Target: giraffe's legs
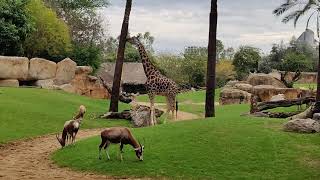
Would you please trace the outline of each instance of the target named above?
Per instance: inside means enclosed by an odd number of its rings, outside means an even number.
[[[175,96],[171,95],[173,96],[169,96],[168,98],[169,102],[169,107],[170,105],[169,111],[171,111],[172,115],[171,119],[172,117],[172,119],[176,119],[176,116],[174,116],[175,114],[176,107]]]
[[[155,116],[154,101],[154,94],[147,94],[149,95],[150,103],[150,124],[151,126],[155,125]]]

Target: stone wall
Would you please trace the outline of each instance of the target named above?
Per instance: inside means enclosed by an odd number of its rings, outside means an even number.
[[[250,99],[252,95],[257,96],[259,101],[263,102],[272,100],[274,96],[282,95],[284,98],[289,100],[296,99],[300,96],[304,97],[309,96],[315,96],[315,92],[310,90],[291,88],[285,88],[285,86],[273,76],[265,74],[251,74],[246,81],[229,81],[226,85],[222,90],[220,94],[220,101],[219,99],[221,105],[234,104],[250,103]]]
[[[40,58],[34,58],[30,60],[24,57],[16,57],[0,56],[0,86],[9,87],[19,87],[19,84],[27,84],[38,87],[46,89],[58,89],[63,90],[67,92],[74,93],[91,97],[96,98],[109,98],[109,93],[105,89],[99,80],[95,77],[88,74],[92,73],[92,68],[88,66],[78,66],[75,62],[68,58],[65,59],[57,63],[44,59]]]

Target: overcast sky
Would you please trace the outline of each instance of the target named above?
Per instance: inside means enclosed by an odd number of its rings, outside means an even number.
[[[166,52],[181,53],[186,46],[207,46],[208,42],[209,15],[210,7],[210,0],[133,0],[133,5],[132,9],[129,29],[132,34],[149,31],[155,38],[154,48],[158,52]],[[303,19],[297,28],[294,28],[292,23],[285,24],[281,23],[281,18],[273,16],[272,11],[284,1],[282,0],[219,0],[218,9],[218,39],[222,40],[225,46],[237,48],[241,45],[249,45],[257,47],[265,52],[269,52],[272,44],[282,40],[286,42],[294,35],[297,37],[305,30],[305,22]],[[110,0],[111,6],[103,10],[103,16],[106,17],[107,30],[110,35],[115,37],[119,35],[124,12],[125,0]]]

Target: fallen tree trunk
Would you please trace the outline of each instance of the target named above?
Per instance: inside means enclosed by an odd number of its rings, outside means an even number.
[[[312,118],[314,113],[314,106],[315,108],[314,104],[312,105],[303,112],[302,112],[299,114],[289,117],[290,120],[297,119],[305,119]]]
[[[120,92],[119,101],[124,103],[128,104],[132,102],[132,98],[127,96],[121,91]],[[111,89],[107,84],[102,78],[102,77],[99,76],[100,80],[101,80],[102,84],[106,90],[107,90],[109,94],[112,94],[112,90]]]
[[[262,111],[264,110],[271,109],[279,107],[290,107],[296,105],[308,104],[312,102],[315,102],[315,98],[313,97],[304,97],[306,98],[302,98],[291,100],[287,100],[273,101],[263,102],[258,104],[256,108],[257,108],[258,111]]]

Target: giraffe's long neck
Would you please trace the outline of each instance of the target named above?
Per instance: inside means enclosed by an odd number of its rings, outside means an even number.
[[[147,77],[148,78],[153,75],[157,75],[161,73],[156,69],[156,68],[151,62],[144,47],[140,42],[138,45],[137,45],[140,56],[141,57],[144,70],[145,73]]]

